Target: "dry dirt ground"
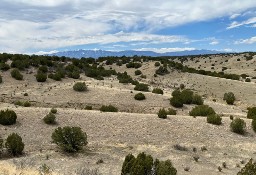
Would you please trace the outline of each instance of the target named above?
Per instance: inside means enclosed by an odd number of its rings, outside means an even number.
[[[152,77],[155,71],[154,62],[147,62],[140,69],[148,78],[144,79],[134,76],[135,69],[127,69],[123,66],[109,66],[121,72],[126,71],[135,78],[151,85],[150,89],[157,87],[164,89],[164,95],[153,94],[149,92],[144,93],[146,97],[145,101],[134,101],[134,96],[137,92],[133,90],[134,86],[119,84],[115,77],[107,78],[103,81],[99,81],[83,76],[78,80],[68,79],[58,82],[48,79],[46,83],[37,83],[33,74],[24,73],[24,81],[18,81],[10,78],[10,71],[1,73],[4,82],[0,86],[0,109],[13,109],[18,115],[18,123],[12,126],[0,126],[0,136],[5,139],[10,133],[15,132],[22,136],[25,145],[25,154],[18,158],[5,158],[0,161],[0,175],[22,172],[29,175],[35,173],[41,165],[46,164],[57,174],[74,174],[80,168],[98,169],[104,175],[120,175],[121,166],[125,156],[129,153],[136,154],[143,151],[162,160],[170,159],[178,170],[178,174],[208,175],[223,174],[236,174],[250,158],[256,158],[255,150],[256,148],[255,135],[250,126],[252,121],[246,118],[247,127],[247,134],[243,136],[231,132],[229,126],[231,121],[228,116],[232,115],[245,118],[247,107],[256,105],[255,96],[256,91],[254,82],[248,83],[205,76],[195,74],[181,73],[174,71],[165,76]],[[156,113],[161,108],[170,108],[169,100],[174,89],[182,83],[188,88],[192,89],[197,93],[204,96],[205,103],[214,108],[217,113],[223,115],[223,124],[219,126],[208,124],[205,117],[194,118],[187,115],[193,105],[187,105],[182,109],[177,109],[178,116],[170,116],[165,120],[159,119]],[[74,155],[67,155],[60,151],[51,141],[51,135],[55,128],[61,126],[79,126],[88,134],[88,144],[84,152]],[[43,123],[42,118],[49,113],[51,107],[56,107],[58,111],[56,116],[58,124],[54,126],[50,126]],[[224,92],[233,91],[237,98],[234,106],[226,105],[222,99]],[[88,86],[88,91],[81,93],[73,91],[72,87],[75,81],[85,81]],[[97,110],[103,104],[107,105],[111,104],[119,108],[119,113],[103,113]],[[32,106],[26,108],[13,105],[16,100],[30,101]],[[176,143],[189,149],[183,152],[173,148]],[[223,161],[227,163],[227,168],[223,168],[222,172],[218,172],[218,166],[222,166]],[[94,106],[92,111],[84,110],[86,105]],[[198,163],[194,159],[195,155],[200,157]],[[95,163],[101,159],[105,162],[100,164]],[[206,147],[208,151],[201,151],[201,147]],[[190,168],[189,172],[184,171],[185,166]],[[23,95],[28,92],[28,96]],[[196,148],[195,153],[192,149]]]

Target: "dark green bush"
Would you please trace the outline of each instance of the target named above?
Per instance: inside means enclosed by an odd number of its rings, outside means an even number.
[[[252,119],[254,119],[255,118],[256,120],[256,107],[251,107],[253,108],[248,108],[247,118]]]
[[[149,88],[147,84],[139,83],[141,84],[136,84],[134,90],[141,91],[145,91],[145,92],[149,91]]]
[[[46,115],[43,119],[43,121],[47,124],[52,124],[50,125],[56,124],[56,116],[52,113],[50,111],[50,113]]]
[[[38,72],[47,73],[48,71],[48,67],[44,65],[45,66],[41,66],[38,68]]]
[[[75,91],[82,92],[87,90],[87,87],[85,83],[83,82],[78,82],[74,84],[73,88]]]
[[[163,108],[164,109],[160,109],[158,112],[158,117],[164,119],[168,118],[167,117],[167,113],[165,109]]]
[[[15,68],[15,70],[14,68],[11,72],[11,76],[17,80],[23,80],[23,76],[18,69]]]
[[[0,63],[0,70],[5,71],[9,70],[10,68],[10,66],[8,64],[4,63]]]
[[[155,67],[159,67],[161,65],[160,62],[155,62],[154,66],[155,64]]]
[[[231,131],[236,133],[239,134],[244,134],[245,132],[246,124],[243,119],[237,118],[235,118],[231,123],[230,125]]]
[[[254,131],[255,133],[256,131],[256,119],[253,119],[251,124],[252,128]]]
[[[15,112],[12,110],[10,110],[6,109],[5,111],[3,110],[0,111],[0,124],[5,125],[12,125],[16,123],[17,116]]]
[[[92,110],[92,106],[88,106],[88,105],[84,108],[87,110]]]
[[[56,114],[57,113],[57,109],[53,108],[52,108],[50,112],[54,114]]]
[[[250,78],[246,78],[245,82],[251,82],[251,79]]]
[[[51,137],[53,141],[53,143],[57,144],[60,148],[66,152],[72,153],[77,151],[82,150],[83,146],[87,145],[87,137],[86,133],[82,131],[80,127],[71,127],[67,126],[62,128],[60,127],[59,127],[53,132]]]
[[[128,62],[130,63],[126,64],[126,67],[129,68],[136,68],[136,69],[141,67],[143,65],[141,63],[135,62]]]
[[[111,105],[105,106],[104,104],[102,107],[101,105],[100,111],[105,112],[118,112],[118,109],[115,107]]]
[[[162,94],[163,96],[163,90],[159,88],[154,88],[152,92],[153,93],[158,94]]]
[[[193,92],[190,90],[185,89],[185,91],[184,89],[181,93],[181,97],[184,105],[185,104],[191,104],[193,99]]]
[[[164,75],[169,74],[169,72],[167,68],[163,66],[161,66],[154,72],[159,75]]]
[[[47,79],[47,74],[45,73],[39,72],[36,74],[36,78],[37,82],[45,82]]]
[[[0,83],[2,83],[2,76],[0,74]]]
[[[139,93],[137,94],[133,97],[137,100],[145,100],[146,98],[144,94],[143,93]]]
[[[22,142],[22,138],[17,134],[16,133],[12,133],[12,134],[8,136],[6,140],[5,147],[7,148],[8,152],[14,156],[21,155],[23,151],[24,147],[24,143]]]
[[[207,118],[207,123],[208,123],[216,125],[221,125],[222,121],[221,123],[222,119],[219,115],[215,114],[210,114],[212,115],[208,115]]]
[[[170,100],[170,104],[174,107],[179,108],[183,107],[183,99],[179,96],[173,96]]]
[[[226,104],[233,105],[235,100],[235,97],[234,93],[230,92],[226,93],[224,95],[223,101],[224,100],[228,103]]]
[[[207,105],[201,105],[194,107],[189,113],[190,116],[205,116],[213,114],[215,114],[215,111],[212,109],[214,108],[212,108]]]
[[[176,110],[172,109],[173,108],[168,108],[167,115],[176,115],[177,114]]]
[[[141,75],[143,73],[139,70],[136,70],[135,73],[135,75]]]
[[[49,73],[48,78],[52,79],[56,81],[61,81],[62,80],[62,76],[60,72],[59,74],[58,72],[54,74],[50,74]]]
[[[240,170],[237,175],[255,175],[256,171],[256,163],[252,161],[254,160],[250,159],[249,161],[245,166],[245,167]]]
[[[152,155],[147,155],[143,152],[138,154],[137,158],[136,158],[131,154],[129,154],[126,156],[122,166],[121,175],[147,175],[151,174],[164,175],[176,175],[177,173],[177,171],[173,166],[170,160],[163,161],[159,161],[157,158],[154,162]]]
[[[195,94],[194,96],[193,94],[192,103],[192,104],[201,105],[203,105],[204,102],[201,96],[197,94]]]
[[[25,101],[23,104],[24,107],[30,107],[31,105],[32,104],[28,101]]]

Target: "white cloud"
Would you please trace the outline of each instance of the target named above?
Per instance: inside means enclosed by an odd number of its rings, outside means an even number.
[[[230,24],[227,28],[227,29],[231,29],[239,27],[244,25],[255,24],[256,22],[256,17],[253,17],[245,21],[239,22],[235,21]]]
[[[107,0],[109,1],[101,0],[40,0],[1,0],[0,13],[0,38],[1,40],[0,51],[4,51],[13,50],[23,52],[28,52],[31,50],[39,51],[43,49],[51,50],[62,47],[95,43],[125,42],[136,41],[157,43],[166,42],[190,42],[185,37],[153,35],[152,34],[161,29],[193,22],[204,21],[225,16],[231,16],[232,18],[250,8],[256,7],[256,0],[244,0],[242,4],[240,0],[214,0],[214,4],[208,1],[196,0],[174,0],[170,1],[162,0]],[[231,27],[242,25],[235,22]],[[124,31],[120,37],[117,33],[121,31]]]
[[[234,19],[242,15],[240,14],[233,14],[228,18],[230,19]]]
[[[188,47],[184,48],[179,48],[175,47],[177,48],[144,48],[136,49],[134,50],[141,51],[153,51],[159,53],[174,52],[184,51],[188,51],[197,50],[194,48],[186,48]]]
[[[244,39],[237,41],[235,41],[235,44],[252,44],[256,43],[256,36],[246,39]]]
[[[217,41],[212,41],[212,42],[208,44],[212,45],[216,45],[220,43]]]

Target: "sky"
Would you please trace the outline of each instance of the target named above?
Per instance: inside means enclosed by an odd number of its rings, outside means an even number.
[[[232,52],[256,51],[256,0],[146,0],[0,0],[0,52],[17,53],[33,53],[38,54],[81,49],[98,49],[115,51],[128,50],[148,50],[161,53],[164,52],[202,49]]]

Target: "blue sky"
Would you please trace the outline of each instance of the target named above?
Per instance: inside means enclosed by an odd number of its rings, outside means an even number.
[[[203,49],[233,52],[256,51],[256,0],[214,0],[210,1],[198,0],[87,0],[11,0],[0,0],[0,38],[1,42],[0,47],[0,52],[25,53],[41,53],[70,50],[85,49],[120,50],[149,50],[159,52],[177,51]]]

